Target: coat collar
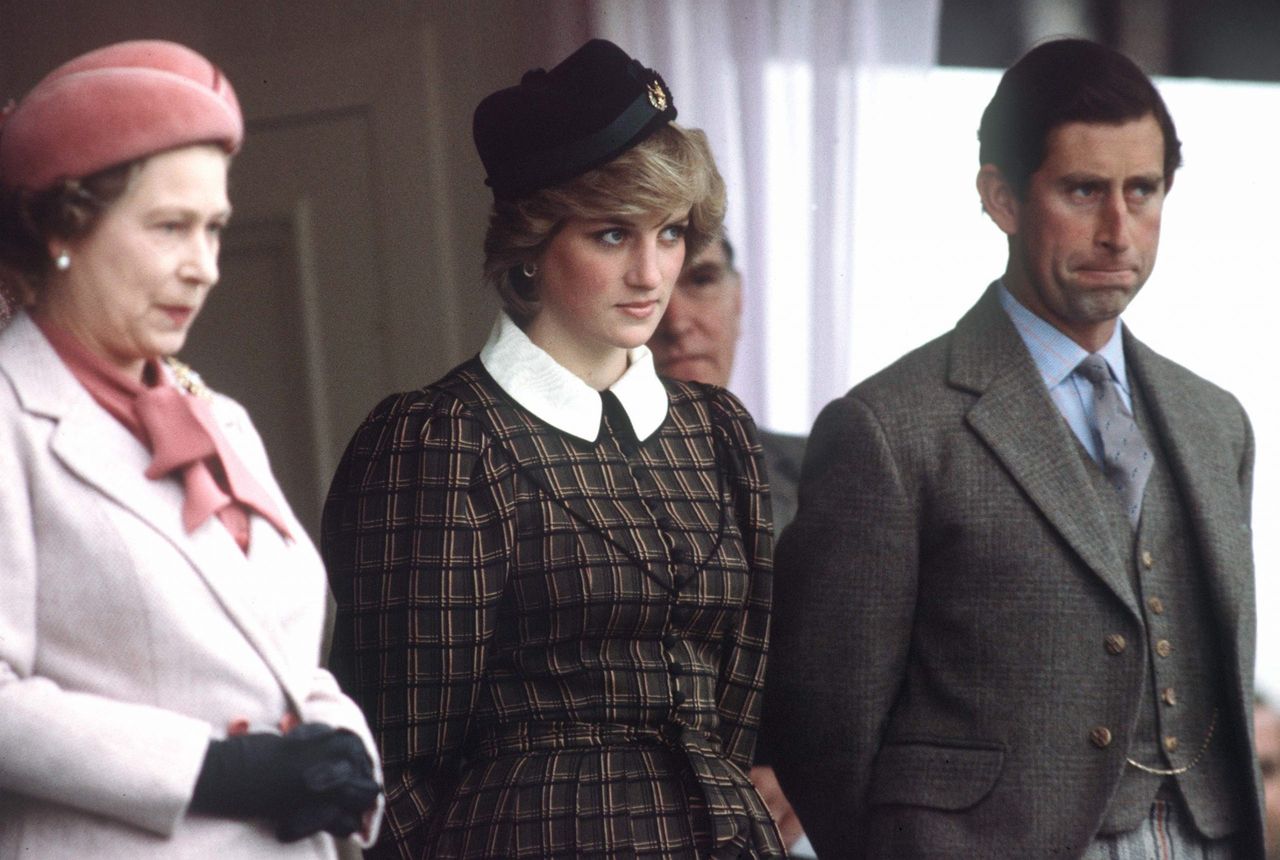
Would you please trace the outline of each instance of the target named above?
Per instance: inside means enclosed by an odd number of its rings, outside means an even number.
[[[1187,387],[1195,382],[1206,385],[1187,370],[1155,353],[1125,330],[1125,347],[1132,373],[1147,406],[1150,423],[1159,435],[1169,468],[1183,499],[1206,570],[1212,574],[1207,581],[1225,630],[1238,630],[1240,607],[1252,604],[1252,567],[1244,568],[1240,560],[1252,558],[1252,536],[1240,482],[1249,478],[1240,474],[1241,458],[1226,445],[1209,443],[1223,438],[1223,422],[1230,417],[1186,400]],[[1223,405],[1230,403],[1230,396],[1222,392]]]
[[[1110,530],[1072,433],[1053,404],[1039,371],[1000,302],[995,283],[957,325],[951,342],[948,371],[950,384],[980,395],[965,417],[970,426],[982,438],[1055,529],[1136,616],[1140,614],[1127,572],[1113,543]]]
[[[506,313],[501,312],[480,355],[480,361],[495,382],[520,405],[543,421],[564,432],[593,443],[599,434],[603,407],[600,394],[531,341]],[[627,414],[637,438],[642,441],[656,432],[667,416],[667,394],[654,369],[652,354],[646,346],[630,350],[627,371],[609,388],[617,397]]]
[[[979,395],[965,418],[1057,531],[1136,616],[1140,616],[1123,558],[1118,556],[1074,438],[1050,398],[1039,371],[1000,302],[995,283],[955,327],[949,352],[948,383]],[[1205,445],[1205,441],[1223,438],[1220,417],[1186,402],[1192,375],[1146,347],[1126,327],[1124,345],[1130,379],[1139,387],[1192,521],[1218,607],[1225,613],[1226,629],[1234,630],[1245,583],[1235,572],[1241,558],[1249,558],[1248,514],[1241,509],[1240,494],[1229,492],[1241,464],[1221,445]]]
[[[178,479],[151,480],[144,476],[152,454],[117,420],[104,410],[70,372],[33,321],[24,313],[17,314],[0,334],[0,374],[8,378],[24,411],[55,422],[48,441],[52,454],[73,474],[147,523],[188,560],[277,678],[296,709],[305,699],[305,691],[295,689],[287,669],[279,632],[268,615],[255,611],[253,597],[243,591],[243,583],[253,581],[245,569],[249,562],[221,523],[213,517],[188,535],[182,523],[184,489]],[[257,565],[260,554],[278,551],[284,544],[272,537],[273,527],[258,517],[252,517],[251,557]],[[218,416],[219,425],[233,446],[242,447],[246,428],[239,426],[238,416],[224,409]]]

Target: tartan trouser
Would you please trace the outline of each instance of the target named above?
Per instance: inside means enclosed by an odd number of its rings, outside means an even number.
[[[1236,840],[1230,837],[1218,840],[1208,840],[1199,834],[1177,802],[1156,799],[1148,816],[1138,828],[1123,833],[1097,836],[1083,855],[1082,860],[1247,860],[1234,847]]]

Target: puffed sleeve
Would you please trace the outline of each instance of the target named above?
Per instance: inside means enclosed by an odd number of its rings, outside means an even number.
[[[716,694],[721,727],[721,742],[726,755],[744,770],[751,765],[759,722],[764,682],[772,596],[772,524],[763,454],[753,420],[737,399],[726,391],[717,391],[713,403],[713,417],[719,455],[750,572],[750,584],[747,600],[735,625],[726,632]]]
[[[350,443],[332,484],[323,515],[323,551],[337,608],[330,668],[365,712],[382,754],[387,801],[383,836],[378,854],[420,857],[430,837],[429,823],[449,785],[481,687],[488,648],[493,639],[499,603],[505,585],[513,531],[512,511],[500,488],[511,473],[494,462],[490,440],[463,406],[449,395],[429,390],[388,398],[371,413]]]

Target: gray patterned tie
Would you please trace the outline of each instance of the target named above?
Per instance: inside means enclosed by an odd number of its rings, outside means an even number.
[[[1132,524],[1136,528],[1140,514],[1144,489],[1152,468],[1152,455],[1130,411],[1125,404],[1103,357],[1097,354],[1090,354],[1076,368],[1093,386],[1095,428],[1102,442],[1105,475],[1121,496]]]

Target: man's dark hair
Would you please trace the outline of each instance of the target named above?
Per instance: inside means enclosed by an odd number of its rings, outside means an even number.
[[[1181,165],[1181,148],[1171,116],[1150,79],[1127,57],[1103,45],[1080,39],[1064,39],[1047,42],[1032,49],[1005,73],[992,99],[984,111],[979,131],[981,165],[994,164],[1020,197],[1026,193],[1030,177],[1045,161],[1047,136],[1057,127],[1070,122],[1118,124],[1153,115],[1161,129],[1164,142],[1164,176],[1166,191],[1172,184],[1175,170]]]

